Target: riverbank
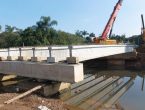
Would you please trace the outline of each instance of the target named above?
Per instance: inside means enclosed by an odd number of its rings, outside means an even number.
[[[50,98],[44,98],[40,96],[36,95],[32,95],[25,97],[14,102],[10,104],[6,105],[0,107],[0,110],[39,110],[38,107],[41,106],[45,106],[51,110],[69,110],[64,106],[66,106],[61,100]],[[0,105],[3,105],[3,102],[12,98],[20,94],[16,93],[3,93],[1,94],[0,95]]]

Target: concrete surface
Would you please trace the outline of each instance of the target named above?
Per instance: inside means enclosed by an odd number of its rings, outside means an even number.
[[[10,61],[12,61],[12,57],[11,56],[7,56],[7,60]]]
[[[0,61],[2,61],[7,60],[2,57],[0,57]]]
[[[112,59],[110,60],[115,59],[113,60],[117,59],[115,60],[121,59],[125,60],[132,59],[136,59],[137,55],[137,53],[135,52],[131,52],[127,53],[121,54],[109,56],[108,55],[107,59]]]
[[[5,81],[13,79],[17,77],[16,75],[4,75],[0,74],[0,81]]]
[[[54,57],[47,57],[47,62],[50,63],[55,63],[56,62]]]
[[[11,74],[13,73],[20,76],[36,78],[41,79],[51,80],[65,82],[72,83],[82,81],[84,79],[83,64],[67,65],[69,64],[49,64],[43,63],[29,62],[13,61],[1,61],[0,64],[0,73],[7,74]]]
[[[25,57],[29,59],[31,59],[31,57],[40,57],[42,61],[43,60],[47,60],[47,57],[53,57],[55,58],[55,62],[63,61],[66,60],[67,57],[75,57],[79,58],[79,61],[83,61],[92,59],[97,58],[109,56],[119,54],[131,52],[133,52],[135,47],[137,46],[133,45],[80,45],[78,46],[72,46],[70,51],[70,49],[69,46],[52,46],[51,49],[51,53],[50,50],[49,51],[48,47],[35,47],[35,48],[35,52],[33,53],[33,49],[34,47],[25,47],[21,48],[21,56]],[[18,59],[18,56],[20,56],[20,49],[18,48],[10,48],[9,51],[9,56],[11,56],[13,60]],[[8,49],[0,49],[0,57],[2,57],[7,58],[8,54]],[[35,56],[34,54],[35,53]]]
[[[78,64],[79,62],[79,58],[77,57],[67,57],[67,63],[70,64]]]
[[[16,75],[41,79],[44,79],[58,81],[72,83],[81,81],[84,77],[83,68],[83,64],[75,64],[77,63],[88,60],[104,57],[119,54],[125,53],[134,52],[135,45],[80,45],[76,46],[51,46],[51,48],[45,47],[28,47],[18,48],[0,49],[0,57],[9,60],[7,61],[1,61],[0,64],[0,72],[3,73],[11,74],[12,73],[16,73]],[[19,55],[20,56],[22,57],[20,59],[24,58],[28,58],[25,60],[30,60],[33,62],[27,62],[15,61],[13,60],[18,60]],[[59,64],[53,62],[55,62],[66,61],[66,59],[69,64]],[[43,61],[44,60],[48,62],[46,63],[42,63],[36,61]],[[48,63],[52,63],[53,64],[48,64]]]
[[[61,83],[51,84],[44,87],[43,86],[42,94],[47,97],[48,96],[53,95],[60,91],[62,91],[71,87],[71,84],[69,83],[62,83],[64,82]]]

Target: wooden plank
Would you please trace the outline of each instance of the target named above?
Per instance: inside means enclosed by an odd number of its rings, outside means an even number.
[[[35,91],[36,91],[42,88],[43,87],[45,86],[43,85],[39,85],[26,92],[24,92],[24,93],[17,96],[9,100],[4,102],[4,104],[9,104],[15,101],[28,95]]]

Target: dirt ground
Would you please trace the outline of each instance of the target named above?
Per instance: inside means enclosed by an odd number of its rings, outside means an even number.
[[[30,95],[22,99],[16,101],[10,104],[6,105],[4,105],[4,102],[18,95],[19,94],[13,93],[4,93],[0,94],[0,110],[38,110],[38,107],[42,105],[42,106],[46,106],[48,108],[52,110],[69,110],[67,106],[61,101],[57,99],[44,98],[36,95]]]
[[[10,104],[6,105],[4,105],[4,102],[18,95],[19,94],[13,93],[3,93],[5,94],[0,94],[0,110],[38,110],[38,107],[42,105],[43,106],[45,106],[52,110],[69,110],[63,102],[59,100],[55,99],[43,98],[36,95],[30,95],[22,99],[16,101]]]
[[[62,101],[58,98],[52,96],[50,97],[44,97],[38,93],[41,91],[36,92],[25,97],[21,99],[17,100],[10,104],[4,104],[4,102],[9,100],[20,94],[21,94],[31,89],[37,85],[40,85],[41,83],[31,80],[25,80],[16,84],[12,84],[11,86],[11,82],[7,81],[3,82],[0,82],[0,110],[39,110],[38,107],[41,106],[45,106],[51,110],[79,110],[75,108],[67,105]],[[11,81],[20,80],[18,79],[13,79],[15,80],[9,80]],[[7,84],[9,85],[5,86],[3,86]],[[16,89],[19,88],[19,90]],[[20,79],[21,80],[21,77]]]

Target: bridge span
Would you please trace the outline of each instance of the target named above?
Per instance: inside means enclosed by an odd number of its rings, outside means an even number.
[[[28,47],[16,48],[0,49],[0,72],[4,74],[15,74],[21,76],[30,77],[34,78],[51,80],[58,81],[67,82],[72,83],[81,81],[84,77],[83,66],[83,61],[99,58],[107,56],[115,55],[125,53],[133,52],[135,47],[137,47],[134,45],[81,45],[77,46],[59,46],[39,47]]]

